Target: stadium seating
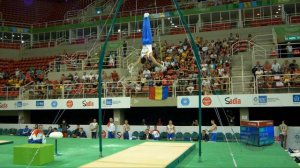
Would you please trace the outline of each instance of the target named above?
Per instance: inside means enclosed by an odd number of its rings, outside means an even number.
[[[64,18],[65,13],[70,10],[74,10],[81,9],[85,7],[89,4],[95,0],[84,0],[76,1],[78,0],[58,1],[59,0],[53,1],[42,0],[22,1],[21,0],[15,1],[7,0],[3,0],[1,1],[0,2],[0,11],[2,12],[4,20],[13,22],[32,23],[37,23],[53,21],[59,20],[63,20]],[[51,6],[51,8],[48,7]]]

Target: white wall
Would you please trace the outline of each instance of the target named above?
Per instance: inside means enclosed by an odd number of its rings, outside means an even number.
[[[294,149],[300,149],[300,127],[289,127],[288,130],[287,146]],[[231,126],[225,126],[223,127],[219,126],[218,129],[219,132],[228,133],[226,132],[235,133],[240,133],[240,127],[238,126],[229,127]],[[188,132],[192,133],[193,131],[198,132],[198,127],[196,126],[175,126],[176,131],[179,132],[179,131],[183,133]],[[12,128],[19,129],[23,128],[27,125],[30,127],[28,128],[33,128],[34,124],[5,124],[0,124],[0,128]],[[131,125],[130,135],[131,137],[132,132],[137,131],[139,132],[144,130],[148,127],[147,126],[137,125]],[[89,125],[81,125],[81,126],[86,132],[88,137],[91,137],[91,134],[89,130]],[[49,126],[56,127],[57,129],[58,125],[56,124],[43,124],[44,129],[47,129]],[[166,131],[166,127],[164,126],[158,126],[158,130],[161,132]],[[275,136],[279,136],[279,132],[278,127],[274,127]],[[122,132],[122,126],[118,125],[117,126],[116,131],[118,132]],[[71,127],[70,129],[71,131],[75,129],[77,125],[70,125]],[[106,125],[102,125],[103,130],[107,131],[107,129]],[[207,129],[210,127],[208,126],[202,126],[202,130]],[[150,129],[153,129],[153,126],[151,126]]]

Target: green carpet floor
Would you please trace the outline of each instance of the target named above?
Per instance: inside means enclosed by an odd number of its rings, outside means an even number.
[[[254,168],[252,167],[261,168],[299,168],[297,164],[288,156],[287,152],[283,151],[278,144],[265,147],[254,147],[236,143],[228,143],[232,150],[233,156],[239,168]],[[55,161],[44,166],[38,166],[41,167],[56,167],[54,168],[63,167],[77,167],[98,159],[99,153],[98,140],[86,139],[60,139],[58,145],[59,145],[58,149],[62,156],[55,157]],[[181,162],[177,167],[218,168],[234,168],[233,160],[227,145],[226,143],[217,142],[217,143],[206,142],[202,144],[202,153],[201,161],[199,161],[198,152],[198,147]],[[6,168],[15,167],[28,167],[26,166],[14,165],[12,162],[13,146],[16,145],[27,143],[26,137],[6,136],[0,136],[0,140],[14,140],[13,144],[0,145],[0,167]],[[104,156],[107,156],[130,147],[141,143],[144,141],[133,140],[135,141],[116,140],[111,140],[103,139],[103,152]],[[54,144],[54,140],[47,139],[47,143]],[[163,151],[157,151],[157,153],[163,155]]]

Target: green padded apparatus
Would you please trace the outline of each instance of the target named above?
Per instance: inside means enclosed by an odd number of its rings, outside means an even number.
[[[25,165],[38,166],[46,164],[54,161],[54,145],[52,144],[26,144],[22,145],[14,146],[13,153],[13,163],[19,165]],[[33,162],[30,164],[31,160]],[[38,149],[38,153],[37,151]]]

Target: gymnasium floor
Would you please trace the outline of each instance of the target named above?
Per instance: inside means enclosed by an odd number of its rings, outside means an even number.
[[[229,143],[230,146],[238,167],[240,168],[244,167],[251,168],[255,167],[260,168],[300,168],[288,155],[287,152],[283,151],[277,143],[266,147],[255,147],[234,143]],[[58,145],[58,151],[63,155],[55,158],[55,161],[44,166],[38,166],[43,167],[78,167],[80,166],[98,159],[99,152],[98,145],[98,140],[86,139],[60,139]],[[233,160],[230,154],[227,144],[222,142],[213,143],[207,142],[202,144],[203,155],[200,163],[198,157],[198,147],[181,162],[177,167],[185,167],[210,168],[234,167]],[[13,167],[28,167],[24,166],[14,165],[12,162],[13,146],[26,143],[27,141],[26,137],[6,136],[0,136],[0,140],[14,140],[13,144],[0,145],[0,167],[8,168]],[[104,148],[103,152],[104,156],[107,156],[141,143],[145,141],[134,140],[132,141],[118,140],[110,140],[104,139],[103,142]],[[53,140],[47,138],[47,143],[54,144]],[[163,151],[157,151],[158,154],[163,154]]]

